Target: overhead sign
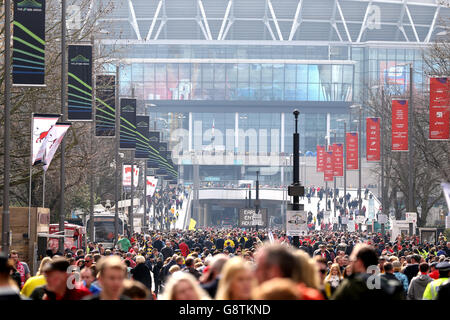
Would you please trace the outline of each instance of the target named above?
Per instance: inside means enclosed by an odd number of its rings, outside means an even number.
[[[14,0],[13,38],[12,81],[13,85],[22,86],[45,86],[45,21],[46,5],[45,0]]]
[[[450,81],[448,77],[432,77],[430,80],[429,122],[429,140],[449,140],[450,138]]]
[[[392,136],[391,140],[392,144],[392,151],[408,151],[408,100],[402,99],[404,100],[392,99]]]
[[[346,165],[347,170],[358,170],[358,133],[356,132],[347,132],[346,137]]]
[[[68,50],[68,119],[75,121],[88,121],[92,120],[92,114],[93,110],[92,105],[92,45],[69,45]]]
[[[260,227],[267,227],[267,220],[268,222],[267,213],[267,208],[263,208],[259,209],[259,214],[256,214],[255,209],[249,208],[242,208],[241,210],[240,208],[239,221],[239,227],[248,228],[259,226]]]
[[[366,157],[367,161],[380,161],[380,155],[381,151],[380,146],[380,122],[381,122],[380,118],[375,118],[367,117],[366,120]]]
[[[307,212],[305,211],[287,211],[286,220],[286,234],[289,236],[299,236],[304,235],[306,234],[308,229],[307,226]]]

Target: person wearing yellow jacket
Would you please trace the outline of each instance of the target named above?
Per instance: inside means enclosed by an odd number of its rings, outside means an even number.
[[[235,246],[235,244],[233,240],[232,241],[230,236],[227,236],[227,240],[224,242],[224,246],[225,248],[229,246],[232,248],[236,247]]]
[[[423,300],[436,300],[438,295],[439,287],[449,279],[450,271],[450,263],[448,262],[441,262],[436,265],[436,269],[440,270],[439,271],[439,278],[429,283],[428,283],[423,295]]]
[[[33,291],[36,287],[42,286],[47,284],[46,279],[42,271],[45,266],[53,260],[49,257],[44,257],[40,264],[38,271],[35,276],[29,278],[25,283],[20,293],[26,297],[30,297]]]

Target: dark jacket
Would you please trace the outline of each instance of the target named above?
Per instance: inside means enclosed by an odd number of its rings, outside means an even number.
[[[145,285],[150,291],[152,287],[152,279],[149,268],[143,263],[139,263],[135,268],[131,270],[131,274],[132,274],[134,280],[138,281]]]
[[[164,261],[169,257],[170,257],[174,254],[174,250],[173,252],[172,248],[165,246],[167,247],[162,248],[160,252],[162,253]]]
[[[403,272],[407,277],[408,279],[408,283],[411,283],[412,278],[416,277],[418,275],[419,271],[419,264],[411,264],[406,266]]]

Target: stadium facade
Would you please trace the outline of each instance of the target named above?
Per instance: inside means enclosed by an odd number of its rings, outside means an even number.
[[[408,63],[413,63],[415,90],[422,91],[426,85],[423,56],[427,47],[446,30],[445,26],[450,16],[450,8],[439,1],[382,0],[378,1],[345,0],[112,0],[113,7],[99,22],[105,32],[96,39],[106,50],[114,48],[121,63],[119,78],[121,96],[130,96],[130,91],[137,98],[140,112],[150,115],[154,127],[163,130],[174,151],[173,158],[180,164],[181,176],[185,181],[192,181],[195,165],[200,164],[200,180],[230,182],[236,184],[238,180],[254,179],[256,170],[262,170],[262,184],[279,184],[285,181],[284,169],[292,152],[292,134],[294,130],[293,108],[299,109],[300,148],[303,155],[314,155],[317,145],[333,142],[332,132],[336,132],[338,142],[343,142],[343,125],[335,120],[347,118],[349,131],[357,131],[357,114],[349,108],[352,104],[362,103],[370,90],[376,90],[381,86],[397,94],[403,94],[408,86],[409,72]],[[92,1],[87,16],[101,3]],[[315,161],[311,162],[311,171],[315,171]],[[271,163],[270,156],[279,157]]]

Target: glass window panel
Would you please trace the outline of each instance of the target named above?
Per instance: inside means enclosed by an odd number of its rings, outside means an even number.
[[[308,101],[318,101],[319,99],[319,84],[317,83],[308,83]]]
[[[317,67],[320,77],[320,82],[331,82],[332,76],[332,66],[330,65],[318,65]],[[334,72],[334,69],[333,70]]]
[[[154,64],[146,63],[144,66],[144,81],[152,81],[152,83],[155,79],[155,66]]]
[[[254,83],[259,82],[257,83],[261,82],[261,71],[262,69],[261,64],[251,64],[250,67],[250,82]]]
[[[215,81],[225,81],[225,64],[215,64],[214,77]]]
[[[353,81],[353,66],[351,65],[344,65],[343,76],[343,82],[346,83],[352,83]]]
[[[272,64],[262,64],[262,70],[261,75],[262,73],[261,81],[264,82],[271,82],[273,81],[272,76]]]
[[[341,65],[333,65],[332,68],[332,82],[335,83],[341,83],[342,81],[343,66]]]
[[[308,80],[308,66],[303,64],[299,64],[301,65],[297,65],[297,74],[296,81],[299,83],[306,83]]]
[[[332,87],[331,83],[321,83],[319,87],[319,101],[328,101],[335,100],[334,97],[334,92],[332,91]]]
[[[170,81],[178,81],[179,77],[178,76],[178,64],[167,64],[167,80]]]
[[[188,64],[179,64],[179,80],[189,80],[190,82],[190,65]]]
[[[144,82],[144,99],[149,100],[153,100],[155,96],[154,86],[154,82]]]
[[[284,82],[284,64],[274,64],[273,67],[273,81],[276,82]]]
[[[280,83],[274,83],[273,88],[273,99],[271,100],[283,100],[284,96],[284,83],[282,82]]]
[[[200,64],[194,63],[195,64],[191,64],[191,80],[192,82],[196,82],[200,83],[202,81],[201,66]]]
[[[262,83],[261,90],[261,99],[264,100],[272,100],[273,93],[272,91],[273,87],[272,89],[273,84],[271,82],[269,83]]]
[[[166,82],[156,82],[155,85],[155,100],[163,100],[167,99],[167,91]]]
[[[225,98],[225,92],[226,94],[225,86],[225,82],[215,82],[214,85],[215,92],[214,95],[214,100],[224,100]]]
[[[125,96],[130,96],[131,88],[131,82],[129,81],[120,81],[120,95]]]
[[[249,89],[248,82],[242,82],[238,84],[238,97],[242,100],[248,100],[249,98]]]
[[[319,74],[318,65],[308,65],[308,82],[315,83],[319,83],[320,79]]]
[[[178,100],[179,98],[179,91],[178,82],[170,81],[168,81],[168,91],[167,89],[168,96],[168,100]]]
[[[132,80],[135,81],[143,81],[144,69],[144,68],[143,64],[139,63],[133,63],[132,66]]]
[[[237,80],[237,65],[235,64],[227,64],[226,67],[226,77],[227,75],[226,81],[229,82],[236,82]]]
[[[202,72],[203,79],[202,77],[202,82],[208,82],[213,81],[213,77],[214,73],[213,64],[202,64]]]
[[[119,68],[119,79],[125,81],[130,81],[132,80],[131,75],[131,65],[121,65]]]
[[[235,82],[227,82],[226,85],[226,100],[237,100],[237,83]]]
[[[286,64],[285,67],[285,82],[296,82],[296,65],[292,64]]]
[[[166,81],[166,64],[157,64],[155,65],[156,81]]]
[[[238,64],[238,81],[241,82],[248,82],[249,80],[249,64]]]
[[[250,83],[249,95],[251,100],[256,100],[260,99],[261,93],[261,83],[259,82],[255,83]]]
[[[294,83],[285,83],[285,92],[284,96],[285,100],[287,100],[291,101],[296,99],[296,84]]]
[[[296,100],[301,101],[306,101],[308,100],[307,91],[307,83],[297,83],[296,94]]]

